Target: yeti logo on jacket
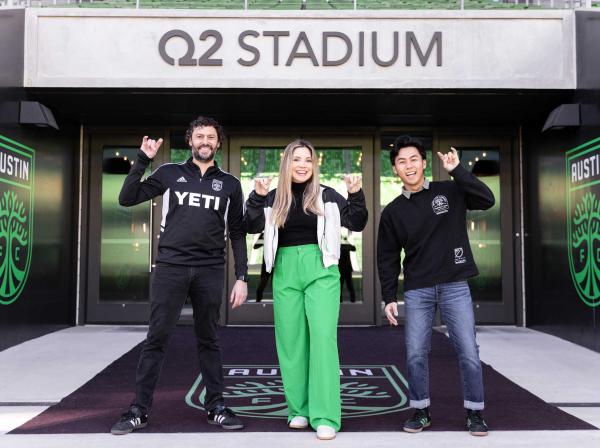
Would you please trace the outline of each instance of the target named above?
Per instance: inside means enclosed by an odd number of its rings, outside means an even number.
[[[210,195],[191,192],[184,192],[174,191],[175,195],[177,196],[179,205],[186,205],[194,207],[203,207],[207,209],[212,205],[214,210],[218,210],[220,203],[220,197]],[[187,204],[185,203],[187,198]],[[213,205],[211,203],[214,201]]]

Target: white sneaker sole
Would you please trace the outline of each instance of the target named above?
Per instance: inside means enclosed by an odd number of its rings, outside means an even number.
[[[335,434],[331,436],[321,436],[317,435],[317,439],[322,440],[331,440],[335,439],[336,435]]]

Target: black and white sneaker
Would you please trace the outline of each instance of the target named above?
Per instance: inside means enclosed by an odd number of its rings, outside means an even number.
[[[468,430],[471,435],[476,436],[488,436],[488,428],[482,416],[480,411],[467,409],[467,414],[466,425]]]
[[[223,405],[219,405],[208,412],[207,419],[208,423],[212,425],[220,425],[223,429],[232,430],[238,429],[242,429],[244,426],[240,419],[235,415],[235,413],[228,408]]]
[[[135,430],[147,427],[148,417],[147,413],[143,411],[139,407],[132,405],[128,411],[122,415],[120,419],[111,429],[111,433],[114,435],[122,435],[127,434]]]
[[[410,433],[416,433],[420,432],[431,425],[431,418],[429,412],[429,407],[422,409],[416,409],[412,417],[405,422],[403,426],[403,430]]]

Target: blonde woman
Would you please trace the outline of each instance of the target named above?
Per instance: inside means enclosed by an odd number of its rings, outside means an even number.
[[[289,144],[282,155],[277,188],[269,192],[270,178],[255,179],[255,189],[247,200],[245,218],[248,233],[264,232],[264,259],[267,271],[273,271],[273,289],[276,344],[288,410],[288,424],[291,429],[302,429],[310,426],[317,431],[317,437],[322,440],[333,439],[341,426],[341,411],[337,327],[339,311],[340,281],[338,262],[340,255],[341,225],[353,231],[360,231],[365,227],[368,216],[360,177],[344,176],[348,192],[347,200],[333,189],[319,184],[318,158],[314,148],[309,141],[297,140]]]

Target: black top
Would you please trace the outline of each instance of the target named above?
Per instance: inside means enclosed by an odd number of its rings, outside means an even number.
[[[382,296],[386,304],[395,301],[400,270],[400,252],[404,249],[405,255],[403,264],[404,276],[404,291],[428,287],[438,284],[464,280],[478,274],[469,243],[466,226],[466,210],[484,210],[493,206],[495,201],[492,191],[474,175],[460,164],[450,174],[455,181],[430,182],[429,188],[411,194],[409,198],[401,194],[385,208],[382,213],[379,227],[377,253],[379,276],[382,287]]]
[[[318,244],[317,235],[317,215],[310,212],[305,213],[302,206],[303,195],[308,182],[302,183],[296,183],[292,182],[292,192],[294,199],[283,228],[279,228],[279,240],[278,247],[295,246],[309,244]]]
[[[168,163],[161,166],[142,181],[142,177],[151,160],[140,149],[137,159],[126,178],[119,196],[119,203],[124,206],[135,205],[163,194],[161,231],[156,262],[161,263],[188,266],[224,265],[225,261],[226,234],[231,238],[235,264],[235,275],[240,276],[247,274],[247,257],[245,235],[243,224],[243,196],[240,181],[235,177],[223,171],[216,165],[208,168],[203,175],[197,165],[190,159],[183,163]]]

